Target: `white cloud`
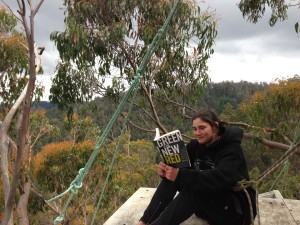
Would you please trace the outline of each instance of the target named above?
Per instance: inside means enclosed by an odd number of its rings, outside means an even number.
[[[49,98],[51,85],[52,81],[51,83],[52,76],[48,75],[38,75],[36,81],[37,84],[40,84],[45,87],[44,88],[45,90],[43,95],[41,99],[44,101],[49,101]]]
[[[229,56],[222,54],[215,53],[209,62],[210,75],[212,82],[232,81],[237,82],[241,81],[258,82],[273,82],[277,79],[284,79],[292,77],[296,74],[300,75],[299,66],[299,58],[289,58],[278,56],[268,56],[268,57],[253,55],[254,54],[244,55],[241,58],[239,55],[227,57]]]

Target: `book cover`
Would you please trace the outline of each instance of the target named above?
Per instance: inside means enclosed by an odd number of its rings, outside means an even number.
[[[187,150],[180,131],[179,130],[175,130],[168,133],[160,136],[160,133],[158,128],[156,128],[156,135],[153,141],[157,149],[158,150],[163,161],[165,163],[168,165],[178,168],[185,167],[190,167],[190,161]]]

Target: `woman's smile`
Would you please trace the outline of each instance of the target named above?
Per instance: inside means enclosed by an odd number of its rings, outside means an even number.
[[[217,140],[218,138],[218,134],[216,130],[207,122],[204,121],[199,118],[193,120],[193,126],[194,134],[196,138],[200,144],[209,144]]]

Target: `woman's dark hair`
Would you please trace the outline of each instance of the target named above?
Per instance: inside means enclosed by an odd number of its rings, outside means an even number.
[[[224,122],[222,122],[214,112],[210,110],[200,110],[202,111],[198,111],[192,118],[192,122],[193,121],[198,118],[208,123],[213,127],[218,129],[218,130],[220,134],[221,130],[224,126]]]

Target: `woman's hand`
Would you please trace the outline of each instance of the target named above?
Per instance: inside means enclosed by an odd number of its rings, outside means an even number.
[[[177,177],[179,170],[180,169],[169,166],[162,162],[161,161],[158,165],[158,172],[159,176],[164,177],[171,181],[175,181]]]
[[[158,167],[157,171],[159,176],[164,177],[165,177],[165,170],[166,164],[162,162],[161,161],[158,165]]]

